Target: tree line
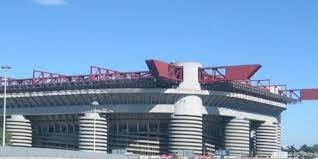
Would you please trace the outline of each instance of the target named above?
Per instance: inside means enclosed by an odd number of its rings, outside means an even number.
[[[318,153],[318,144],[313,144],[315,145],[310,146],[306,144],[303,145],[298,148],[297,148],[293,145],[287,146],[284,150],[290,153],[304,152],[311,153]]]

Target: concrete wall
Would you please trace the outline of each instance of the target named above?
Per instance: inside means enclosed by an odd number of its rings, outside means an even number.
[[[48,158],[61,159],[106,159],[104,158],[111,159],[124,159],[135,158],[124,155],[106,154],[102,153],[86,152],[79,151],[61,150],[54,149],[36,148],[13,147],[0,147],[0,159],[5,159],[9,158],[16,159],[26,159],[24,158],[33,159],[46,159],[44,158],[50,159]]]

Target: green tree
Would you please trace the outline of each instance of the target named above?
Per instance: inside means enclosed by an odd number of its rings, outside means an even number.
[[[289,147],[288,145],[286,151],[290,153],[294,153],[299,151],[297,149],[294,145],[290,145]]]
[[[318,144],[314,144],[316,145],[313,145],[313,151],[316,153],[318,153]]]
[[[313,151],[312,147],[307,145],[308,144],[305,144],[301,146],[299,150],[301,151],[313,153]]]

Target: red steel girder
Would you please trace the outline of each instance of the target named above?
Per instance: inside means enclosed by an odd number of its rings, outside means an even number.
[[[124,72],[116,71],[111,69],[95,66],[91,66],[90,69],[90,76],[91,80],[108,80],[115,79],[113,80],[120,79],[138,79],[151,76],[149,71],[144,71],[128,72]]]
[[[116,79],[118,74],[121,72],[110,69],[97,66],[90,66],[90,73],[91,77],[89,77],[93,80],[110,79]]]
[[[92,80],[112,80],[129,79],[139,79],[149,77],[152,75],[148,72],[150,71],[138,71],[136,72],[115,72],[107,74],[92,74],[91,77]]]
[[[33,74],[32,83],[35,84],[53,83],[58,82],[62,82],[67,80],[67,76],[60,74],[48,72],[45,71],[33,70]]]
[[[183,79],[183,68],[179,66],[177,66],[171,63],[167,63],[162,61],[151,59],[147,60],[146,59],[146,63],[148,67],[151,74],[156,77],[164,79],[179,81],[182,81]]]
[[[251,65],[243,65],[231,66],[211,67],[200,68],[199,71],[199,81],[203,83],[209,83],[222,80],[226,81],[243,80],[249,80],[261,67],[262,66],[258,64],[255,64]]]
[[[296,89],[282,90],[281,94],[287,96],[291,98],[296,98],[301,101],[304,100],[318,100],[318,89],[316,88],[312,88],[308,89]]]
[[[300,99],[303,100],[318,100],[318,89],[301,89],[300,92]]]
[[[8,79],[8,85],[32,85],[39,84],[54,83],[58,83],[68,81],[68,80],[67,76],[55,73],[52,73],[44,71],[35,70],[34,69],[32,78],[20,79],[14,79],[12,78]]]
[[[8,82],[9,85],[32,85],[50,83],[74,82],[96,81],[101,80],[110,80],[133,79],[138,79],[151,77],[156,75],[153,70],[147,71],[125,72],[121,72],[105,68],[95,66],[91,66],[90,69],[90,74],[82,75],[75,75],[69,76],[43,71],[35,70],[34,69],[32,78],[20,79],[9,79]],[[167,76],[161,76],[161,72],[158,77],[163,77],[171,80],[182,81],[182,67],[179,67],[172,64],[167,64],[167,72]],[[163,68],[157,68],[155,63],[154,68],[154,69],[158,69],[160,70]],[[147,63],[148,65],[148,60]]]
[[[257,64],[253,64],[255,65],[247,65],[229,66],[225,66],[225,76],[227,80],[239,80],[250,79],[261,67],[261,65]]]

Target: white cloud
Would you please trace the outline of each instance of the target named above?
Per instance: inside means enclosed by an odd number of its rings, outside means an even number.
[[[67,3],[67,1],[65,0],[35,0],[33,1],[41,5],[57,5],[55,6],[60,5],[66,5]]]

